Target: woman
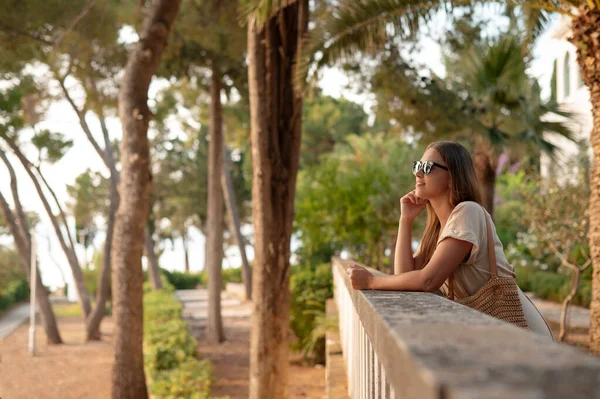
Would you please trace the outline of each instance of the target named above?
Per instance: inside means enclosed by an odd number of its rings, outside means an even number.
[[[455,142],[443,141],[430,144],[420,161],[416,161],[413,166],[416,182],[415,189],[401,198],[401,215],[394,262],[395,275],[375,276],[360,265],[352,265],[348,269],[353,289],[395,290],[435,292],[439,290],[448,297],[450,291],[450,276],[453,276],[453,298],[460,299],[475,294],[490,278],[490,263],[488,254],[487,221],[490,225],[493,238],[498,277],[516,277],[514,270],[505,257],[502,244],[497,235],[491,217],[481,205],[479,189],[472,158],[463,146]],[[426,207],[428,211],[428,220],[421,244],[414,257],[411,249],[413,221]],[[519,290],[520,297],[525,313],[538,312]],[[532,322],[537,326],[532,326],[526,313],[526,317],[530,328],[544,330],[548,327],[538,319]]]

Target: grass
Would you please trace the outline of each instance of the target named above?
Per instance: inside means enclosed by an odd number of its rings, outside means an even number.
[[[72,303],[67,303],[53,304],[54,312],[56,317],[65,317],[80,316],[82,315],[80,303],[76,302]],[[108,304],[106,307],[106,314],[110,314],[111,307]],[[91,302],[92,310],[95,306],[95,302]]]

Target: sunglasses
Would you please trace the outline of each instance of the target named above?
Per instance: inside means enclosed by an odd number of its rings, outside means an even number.
[[[433,161],[423,161],[425,162],[418,161],[414,161],[413,164],[412,173],[416,175],[418,171],[422,169],[424,175],[429,175],[431,172],[434,166],[436,166],[445,170],[448,171],[447,167],[437,163]]]

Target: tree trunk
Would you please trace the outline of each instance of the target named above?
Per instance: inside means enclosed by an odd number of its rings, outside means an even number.
[[[179,9],[180,0],[154,0],[148,9],[139,34],[139,40],[130,54],[119,91],[119,115],[124,130],[121,145],[121,159],[122,167],[119,185],[120,202],[116,218],[112,259],[112,288],[114,312],[114,359],[112,371],[112,399],[148,398],[143,362],[143,276],[141,261],[144,245],[144,235],[150,204],[151,181],[148,137],[147,132],[151,113],[148,107],[148,88],[167,43],[167,37]]]
[[[29,160],[25,157],[14,142],[6,141],[13,150],[19,159],[24,168],[30,177],[52,224],[56,235],[69,263],[78,295],[78,300],[82,309],[84,320],[87,320],[91,310],[90,298],[85,285],[83,275],[73,246],[68,246],[65,239],[57,218],[53,212],[49,203],[37,178],[31,169],[33,166]],[[68,235],[71,244],[72,242],[69,234]],[[40,175],[42,174],[38,171]]]
[[[119,203],[118,184],[119,180],[119,173],[116,168],[116,162],[105,119],[103,108],[99,107],[96,111],[100,123],[106,149],[102,149],[92,134],[91,130],[85,118],[85,111],[78,108],[64,83],[66,77],[60,78],[56,70],[53,70],[54,75],[62,89],[65,97],[77,115],[81,126],[88,139],[110,172],[110,203],[108,211],[108,217],[106,237],[104,245],[104,253],[102,269],[98,276],[98,287],[96,307],[88,319],[87,331],[86,334],[88,340],[100,338],[100,324],[105,312],[105,304],[109,297],[110,291],[112,247],[112,238],[114,234],[114,226],[116,214]],[[100,98],[96,83],[94,79],[89,79],[90,87],[83,86],[86,91],[86,97],[91,97]],[[88,87],[93,93],[91,94],[87,92]]]
[[[31,243],[29,234],[24,235],[19,226],[26,226],[22,219],[18,224],[4,197],[0,194],[0,206],[6,222],[13,238],[31,289]],[[40,273],[38,267],[36,282],[36,297],[42,317],[42,321],[48,344],[62,344],[62,340],[58,328],[54,312],[49,300],[47,292],[41,281]],[[16,203],[18,200],[18,196],[13,195]],[[19,207],[21,207],[19,200]]]
[[[576,294],[579,287],[581,271],[578,267],[574,265],[570,267],[571,271],[570,291],[568,295],[563,302],[561,312],[560,326],[560,330],[558,340],[563,342],[566,337],[568,325],[567,327],[568,310],[571,303]]]
[[[223,167],[222,180],[221,180],[225,201],[230,223],[230,230],[234,236],[239,248],[242,261],[242,276],[245,287],[246,296],[246,300],[251,300],[252,296],[251,292],[252,286],[252,279],[251,272],[245,249],[244,241],[241,234],[241,226],[239,214],[237,206],[235,192],[229,167],[225,143],[223,139]]]
[[[600,43],[598,39],[598,27],[600,23],[600,9],[591,10],[586,4],[579,7],[579,15],[573,19],[572,26],[573,34],[571,40],[577,49],[577,59],[581,69],[581,76],[583,81],[589,89],[593,116],[593,125],[590,137],[594,155],[591,177],[589,246],[591,251],[593,266],[592,293],[590,328],[590,350],[596,354],[600,354]]]
[[[212,342],[220,342],[224,341],[221,312],[222,269],[223,251],[223,194],[221,189],[222,149],[223,144],[222,125],[222,108],[220,99],[221,91],[221,75],[213,59],[211,86],[210,90],[211,94],[209,155],[208,176],[208,203],[206,249],[206,267],[208,275],[208,306],[207,339]]]
[[[96,306],[88,319],[86,334],[87,334],[87,340],[98,340],[101,338],[100,329],[100,325],[105,313],[105,305],[109,297],[110,292],[111,270],[111,258],[116,214],[119,204],[118,181],[118,174],[113,164],[111,169],[110,188],[110,203],[108,213],[108,217],[106,235],[104,246],[103,264],[98,279],[98,285],[96,297]]]
[[[477,143],[475,148],[474,163],[478,180],[481,187],[481,191],[483,204],[489,214],[493,217],[494,209],[495,184],[496,178],[496,172],[494,152],[490,145],[480,138]]]
[[[148,262],[148,271],[149,279],[152,285],[153,290],[162,290],[162,282],[160,278],[160,269],[158,259],[156,255],[154,239],[150,230],[147,226],[145,232],[145,249]]]
[[[190,273],[189,253],[188,249],[187,232],[187,231],[184,227],[184,231],[182,235],[182,241],[184,249],[184,257],[185,269],[185,273]]]
[[[307,28],[308,16],[308,0],[297,0],[280,8],[260,28],[252,18],[248,25],[249,88],[251,119],[251,145],[253,174],[252,207],[255,257],[253,269],[253,304],[250,365],[250,399],[286,399],[288,394],[287,388],[289,344],[288,340],[290,301],[289,281],[290,277],[290,245],[294,212],[294,203],[301,137],[302,96],[294,90],[292,81],[295,58],[300,49],[301,40]]]

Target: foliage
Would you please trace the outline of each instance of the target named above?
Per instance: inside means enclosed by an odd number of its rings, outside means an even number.
[[[206,286],[208,279],[206,271],[204,271],[197,273],[187,273],[176,271],[169,271],[161,268],[161,273],[174,288],[179,290],[188,289],[194,289],[198,286]],[[227,283],[242,283],[242,273],[241,268],[224,268],[222,271],[222,281],[223,285],[222,289],[224,290]]]
[[[420,156],[420,150],[414,149],[398,138],[386,137],[382,134],[365,136],[347,136],[347,142],[336,146],[335,151],[323,158],[320,165],[299,172],[297,188],[295,228],[304,248],[305,254],[310,254],[328,247],[338,249],[342,245],[350,251],[350,256],[366,263],[374,262],[378,266],[382,266],[385,258],[386,240],[394,235],[400,215],[399,199],[413,188],[414,182],[410,166],[412,161]]]
[[[4,291],[10,283],[16,280],[21,280],[25,278],[24,270],[19,257],[15,251],[0,245],[0,293]]]
[[[166,279],[174,288],[178,290],[189,289],[195,289],[199,285],[204,285],[206,282],[205,276],[202,274],[196,274],[186,273],[175,271],[169,271],[164,269],[160,269],[162,274],[166,277]]]
[[[561,265],[561,256],[574,265],[581,266],[589,257],[589,250],[587,239],[589,224],[589,187],[583,175],[575,181],[567,181],[561,184],[554,180],[541,180],[531,184],[533,189],[523,191],[524,195],[521,205],[521,220],[527,224],[527,230],[518,234],[516,242],[508,247],[507,252],[508,260],[522,266],[527,266],[544,270],[557,271]]]
[[[315,321],[325,310],[325,301],[333,296],[333,284],[331,268],[331,264],[323,264],[313,268],[304,266],[293,266],[291,278],[290,325],[299,341],[294,344],[294,349],[302,351],[305,358],[313,360],[317,363],[325,364],[325,349],[324,334],[317,336],[313,333],[315,326]]]
[[[28,282],[24,279],[17,279],[19,280],[14,280],[6,285],[5,288],[0,291],[0,315],[9,308],[15,304],[19,302],[28,298],[29,294]]]
[[[144,363],[146,372],[152,381],[150,387],[153,397],[160,398],[209,398],[212,375],[210,364],[206,361],[198,361],[197,356],[197,341],[189,334],[187,323],[182,320],[182,306],[173,295],[174,287],[167,282],[163,290],[155,291],[145,291],[144,296]]]
[[[497,233],[505,248],[508,248],[511,244],[515,244],[519,234],[527,230],[528,223],[522,216],[522,208],[525,197],[525,193],[534,190],[534,183],[527,178],[523,170],[514,173],[510,172],[502,173],[497,177],[496,186],[496,204],[494,212],[494,220]]]
[[[77,231],[84,233],[84,242],[81,243],[79,234],[76,235],[76,240],[82,244],[87,248],[91,243],[94,237],[96,228],[95,223],[95,217],[106,214],[108,207],[109,198],[108,189],[108,181],[99,173],[88,170],[76,177],[74,184],[67,186],[67,192],[71,198],[69,205],[70,210],[75,219],[75,226]]]
[[[300,163],[301,168],[317,164],[321,155],[333,151],[335,144],[345,142],[345,137],[351,134],[360,135],[366,130],[367,115],[359,104],[343,99],[338,99],[328,96],[319,95],[308,99],[303,106],[301,158]]]
[[[83,276],[87,291],[91,296],[96,297],[97,293],[98,285],[99,274],[101,270],[101,265],[102,259],[99,255],[94,257],[99,260],[97,265],[92,269],[90,268],[86,269],[82,269]],[[108,301],[110,301],[112,297],[112,281],[109,281],[108,292]],[[101,254],[98,251],[97,254]]]
[[[73,145],[73,141],[65,138],[64,134],[52,132],[46,129],[45,129],[35,133],[31,140],[32,143],[38,151],[38,157],[39,163],[46,161],[50,163],[57,163]]]
[[[520,288],[526,292],[532,292],[537,296],[541,298],[557,302],[563,302],[570,292],[570,276],[560,273],[545,271],[529,267],[516,266],[517,282]],[[583,273],[578,291],[573,299],[573,304],[583,306],[589,308],[592,296],[591,268],[589,268]]]

